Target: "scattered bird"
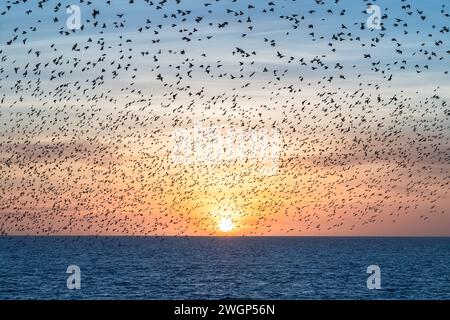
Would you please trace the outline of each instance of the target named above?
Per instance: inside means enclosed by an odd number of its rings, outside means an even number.
[[[233,0],[204,1],[200,7],[187,1],[131,1],[119,7],[111,7],[111,1],[79,1],[82,19],[80,29],[69,30],[64,22],[65,4],[42,1],[6,1],[0,5],[0,23],[2,30],[0,53],[0,214],[0,234],[106,234],[155,235],[218,234],[217,219],[226,214],[235,220],[236,229],[248,230],[248,235],[350,232],[366,225],[403,223],[412,217],[428,224],[435,218],[450,214],[448,205],[450,174],[450,108],[448,102],[449,32],[447,3],[443,0],[438,12],[430,13],[417,2],[406,0],[389,4],[382,10],[381,29],[367,29],[366,0],[361,7],[350,7],[339,0],[311,2],[309,10],[301,10],[297,1],[271,1],[245,5]],[[199,122],[207,132],[226,132],[225,128],[243,132],[245,136],[237,146],[250,145],[255,132],[280,131],[280,155],[276,158],[278,169],[273,175],[260,174],[265,163],[251,156],[208,163],[192,161],[180,164],[172,160],[175,133],[185,129],[192,133]],[[194,138],[183,145],[189,150],[205,154],[212,153],[208,134],[199,147]]]

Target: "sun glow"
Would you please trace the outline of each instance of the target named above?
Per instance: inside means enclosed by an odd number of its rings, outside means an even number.
[[[219,223],[219,230],[223,232],[229,232],[234,228],[234,224],[230,218],[222,218]]]

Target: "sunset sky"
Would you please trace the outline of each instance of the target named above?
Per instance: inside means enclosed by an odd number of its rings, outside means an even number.
[[[450,96],[448,26],[448,1],[410,1],[412,9],[402,7],[403,1],[371,1],[381,7],[383,30],[360,28],[367,22],[366,1],[325,1],[272,1],[258,1],[249,9],[250,1],[198,1],[169,1],[150,5],[142,0],[126,6],[118,0],[109,5],[104,0],[88,4],[77,1],[48,1],[41,9],[34,3],[15,4],[0,19],[0,233],[11,235],[277,235],[387,235],[450,236]],[[266,175],[261,169],[266,163],[245,157],[210,163],[174,163],[172,155],[176,147],[175,133],[193,129],[196,123],[226,135],[227,129],[246,134],[280,132],[277,171]],[[66,5],[80,5],[83,30],[70,31],[66,26]],[[0,4],[0,13],[6,10],[8,2]],[[94,20],[93,9],[100,11]],[[203,140],[204,151],[209,143]]]

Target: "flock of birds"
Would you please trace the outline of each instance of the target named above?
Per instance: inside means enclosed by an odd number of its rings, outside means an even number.
[[[375,226],[396,230],[396,225],[417,221],[424,224],[442,220],[449,215],[450,147],[450,108],[447,100],[449,84],[449,10],[447,1],[442,1],[431,13],[426,2],[409,0],[382,2],[381,29],[368,29],[366,7],[378,1],[309,0],[305,2],[292,0],[237,1],[233,0],[129,0],[119,1],[5,0],[0,5],[0,234],[31,234],[218,235],[218,220],[227,215],[234,220],[236,233],[248,235],[334,234],[366,231]],[[198,163],[176,164],[171,161],[172,133],[179,129],[191,129],[200,120],[205,127],[235,128],[246,131],[278,129],[282,139],[278,173],[268,176],[260,174],[260,162],[234,160],[210,164]],[[67,9],[71,4],[81,7],[81,29],[69,30],[66,25]]]

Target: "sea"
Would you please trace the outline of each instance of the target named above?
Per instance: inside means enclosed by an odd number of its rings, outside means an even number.
[[[0,237],[0,299],[98,299],[131,300],[151,299],[159,300],[210,299],[218,300],[247,299],[294,300],[341,299],[373,300],[384,299],[450,299],[450,238],[376,237]],[[73,283],[79,283],[79,289],[73,287]],[[378,289],[373,287],[378,280]]]

